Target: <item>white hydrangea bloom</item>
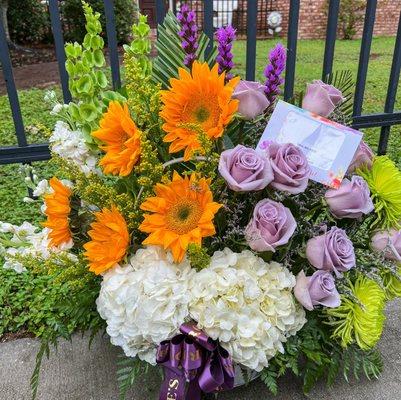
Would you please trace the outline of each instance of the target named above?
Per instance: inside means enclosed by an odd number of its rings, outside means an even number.
[[[136,356],[152,364],[156,363],[156,349],[160,342],[171,338],[179,332],[179,328],[188,316],[188,304],[191,299],[189,287],[189,282],[195,272],[191,269],[188,261],[183,261],[180,265],[174,264],[170,254],[157,247],[149,247],[137,251],[128,264],[123,266],[118,265],[104,275],[99,297],[97,301],[98,312],[107,323],[107,332],[111,338],[111,342],[115,345],[121,346],[127,356],[132,357]]]
[[[2,246],[0,241],[0,250],[5,260],[3,268],[8,269],[12,269],[19,273],[26,271],[26,269],[20,262],[15,259],[16,256],[29,256],[40,257],[44,259],[49,258],[51,254],[55,252],[59,253],[68,251],[72,246],[72,241],[56,248],[49,248],[49,239],[48,237],[49,231],[48,227],[38,231],[38,228],[26,221],[20,226],[5,223],[0,221],[0,233],[12,233],[13,235],[6,246]],[[76,256],[70,253],[67,253],[72,260],[76,260]]]
[[[51,146],[51,150],[62,158],[70,162],[79,167],[79,168],[84,174],[99,173],[99,171],[96,167],[97,159],[94,153],[90,150],[85,141],[81,132],[77,131],[71,131],[66,123],[62,121],[57,121],[54,131],[49,140]]]
[[[190,316],[198,322],[198,326],[214,339],[218,339],[224,348],[228,350],[232,356],[234,361],[254,370],[259,371],[268,365],[268,360],[275,356],[278,351],[283,352],[283,343],[287,338],[300,330],[306,321],[304,309],[298,306],[291,291],[296,282],[294,275],[286,268],[275,262],[267,263],[248,250],[238,254],[226,249],[215,253],[212,257],[210,266],[192,277],[191,288],[193,299],[190,305]]]

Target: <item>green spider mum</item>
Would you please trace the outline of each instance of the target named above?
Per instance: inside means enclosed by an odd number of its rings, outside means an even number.
[[[374,203],[375,209],[377,216],[376,224],[384,228],[397,228],[401,219],[401,173],[396,166],[393,161],[386,156],[378,156],[373,160],[373,164],[370,169],[365,166],[358,170],[357,174],[363,177],[367,182],[371,192],[371,196]]]
[[[386,291],[386,295],[388,300],[391,300],[395,298],[401,297],[401,266],[397,267],[397,272],[398,276],[395,274],[389,271],[387,271],[382,274],[382,278],[384,286]]]
[[[335,319],[328,323],[336,328],[331,337],[341,339],[341,346],[346,347],[355,342],[363,350],[371,349],[377,343],[381,336],[385,319],[384,312],[386,294],[376,282],[361,275],[360,275],[354,284],[349,283],[349,288],[357,302],[349,296],[342,295],[342,304],[337,308],[327,310],[328,315]]]

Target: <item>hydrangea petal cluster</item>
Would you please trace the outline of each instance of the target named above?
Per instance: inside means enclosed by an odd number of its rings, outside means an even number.
[[[189,262],[185,261],[178,265],[173,263],[172,258],[159,247],[147,247],[136,252],[127,265],[114,267],[104,275],[99,296],[97,300],[97,308],[100,315],[107,323],[107,331],[114,345],[121,346],[128,357],[137,357],[154,365],[156,361],[156,349],[160,342],[171,338],[179,333],[179,328],[188,316],[188,304],[191,299],[189,284],[194,272],[190,267]]]
[[[196,17],[194,11],[190,10],[189,6],[183,3],[177,15],[177,18],[181,26],[181,31],[180,29],[179,36],[183,39],[181,44],[186,54],[184,61],[184,63],[187,67],[191,68],[192,64],[196,58],[196,50],[198,49],[197,34],[198,29],[195,21]]]
[[[218,42],[218,54],[216,60],[219,66],[219,74],[226,73],[225,78],[226,82],[230,80],[233,76],[230,72],[233,67],[234,67],[232,50],[232,45],[236,37],[236,30],[230,25],[228,26],[219,28],[216,33],[216,37]]]
[[[71,131],[66,123],[61,121],[57,121],[54,131],[50,137],[49,140],[51,151],[75,166],[86,175],[99,172],[96,167],[97,161],[96,155],[90,150],[85,141],[81,132],[77,131]]]
[[[282,44],[278,43],[272,50],[269,55],[269,63],[266,67],[264,73],[266,78],[265,87],[265,91],[267,98],[272,105],[277,97],[281,92],[280,87],[283,83],[284,79],[281,75],[285,69],[286,61],[286,50]]]
[[[211,259],[210,267],[202,270],[192,277],[191,288],[193,299],[190,304],[190,316],[198,322],[198,326],[214,339],[219,339],[220,343],[232,356],[234,361],[254,370],[259,371],[268,365],[268,361],[278,352],[283,350],[283,343],[290,336],[295,334],[306,323],[304,310],[295,303],[292,289],[295,285],[295,277],[288,269],[275,262],[267,263],[249,251],[235,253],[226,248],[222,251],[215,252]]]

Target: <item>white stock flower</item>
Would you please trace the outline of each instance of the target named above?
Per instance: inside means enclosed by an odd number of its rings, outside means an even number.
[[[33,195],[36,197],[40,197],[44,195],[49,193],[51,188],[48,182],[48,180],[44,179],[37,183],[35,190],[34,188]]]
[[[39,229],[26,221],[20,226],[14,225],[7,223],[0,222],[0,232],[5,233],[12,233],[13,235],[6,246],[0,244],[2,256],[4,257],[5,261],[2,268],[8,269],[12,269],[19,273],[26,271],[26,269],[21,262],[16,259],[20,256],[23,257],[28,256],[39,257],[45,259],[49,258],[52,253],[57,252],[55,253],[65,252],[72,247],[72,242],[65,244],[61,247],[55,248],[49,248],[49,239],[48,237],[49,229],[45,228],[36,232]],[[74,254],[67,253],[68,257],[73,261],[78,260]]]
[[[190,305],[190,316],[198,322],[198,326],[215,339],[219,339],[221,345],[229,351],[234,361],[254,370],[259,371],[268,365],[268,360],[275,356],[278,351],[283,352],[283,343],[287,338],[300,330],[306,321],[304,309],[298,306],[291,291],[296,281],[294,275],[286,268],[275,262],[267,263],[249,251],[235,253],[227,248],[223,251],[216,252],[212,257],[210,266],[194,275],[191,281],[191,288],[193,299]]]
[[[95,154],[90,150],[85,141],[81,132],[77,131],[71,131],[66,123],[61,121],[57,121],[54,131],[49,140],[51,146],[51,150],[62,158],[76,165],[83,173],[87,175],[91,173],[99,173],[99,171],[96,167],[97,159]]]
[[[137,251],[128,264],[123,266],[117,266],[105,273],[97,303],[98,312],[107,323],[107,332],[111,338],[111,342],[115,345],[121,346],[127,356],[132,357],[136,356],[152,364],[156,363],[156,349],[160,342],[171,338],[179,332],[179,328],[188,316],[188,304],[191,299],[189,288],[189,282],[194,273],[187,260],[178,265],[173,263],[172,257],[159,247],[149,247]]]

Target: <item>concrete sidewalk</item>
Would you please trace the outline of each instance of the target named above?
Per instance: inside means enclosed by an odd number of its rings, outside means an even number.
[[[75,336],[72,342],[61,342],[57,353],[53,352],[49,360],[44,360],[40,382],[38,400],[118,400],[118,392],[116,382],[116,358],[118,350],[110,345],[107,338],[97,338],[89,351],[87,339]],[[385,333],[380,345],[383,355],[385,367],[381,380],[355,382],[350,385],[342,381],[338,382],[333,389],[327,390],[324,384],[319,385],[308,398],[316,400],[401,400],[401,299],[390,304],[387,312],[388,316]],[[38,342],[33,339],[21,339],[0,344],[0,400],[30,400],[29,382],[38,348]],[[219,396],[220,400],[270,399],[285,400],[297,400],[307,398],[302,395],[300,384],[293,377],[289,376],[281,380],[280,392],[277,397],[271,396],[262,382],[255,382],[250,385]],[[127,398],[131,400],[157,400],[160,381],[160,376],[150,376],[137,383]]]

